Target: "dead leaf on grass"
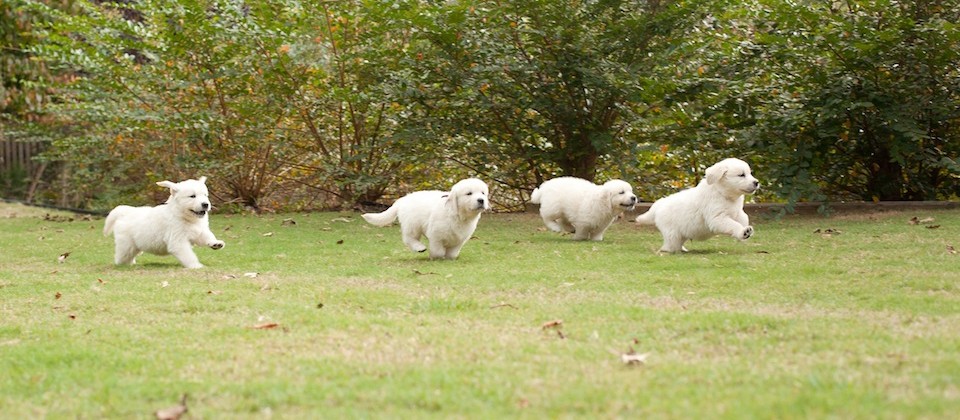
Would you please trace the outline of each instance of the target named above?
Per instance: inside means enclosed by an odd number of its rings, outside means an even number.
[[[343,241],[345,240],[341,239],[337,241],[336,244],[339,245],[343,244],[345,242]]]
[[[97,278],[97,281],[101,284],[105,284],[109,282],[107,281],[106,281],[101,278]]]
[[[265,237],[270,237],[274,235],[274,233],[272,232],[268,232],[261,235]]]
[[[163,281],[160,285],[161,288],[165,288],[169,286],[169,282],[167,281]]]
[[[331,219],[331,222],[335,222],[350,223],[353,221],[349,219],[344,217],[339,217],[337,218]]]
[[[288,219],[283,219],[281,223],[281,226],[294,226],[298,223],[296,221],[291,218],[286,218]]]
[[[253,278],[254,278],[258,277],[259,273],[255,272],[248,272],[243,274],[244,277]]]
[[[490,309],[494,309],[498,308],[507,307],[514,309],[518,309],[517,307],[509,303],[499,303],[501,304],[494,305],[490,307]]]
[[[957,255],[958,253],[958,251],[951,245],[947,245],[946,248],[947,252],[952,255]]]
[[[937,229],[941,227],[941,225],[928,225],[924,227],[928,229]]]
[[[64,263],[71,253],[72,252],[66,252],[61,254],[60,254],[58,258],[58,262],[62,264],[63,263]]]
[[[156,418],[159,420],[177,420],[181,418],[188,410],[186,405],[186,401],[187,395],[183,394],[181,398],[180,403],[177,405],[158,410],[155,413]]]
[[[222,294],[222,291],[216,290],[210,290],[206,293],[212,295],[218,295]]]
[[[822,229],[819,228],[814,231],[815,234],[819,234],[823,237],[827,238],[832,236],[834,235],[838,235],[842,233],[840,230],[832,228]]]
[[[258,324],[251,327],[253,329],[273,329],[279,327],[279,324],[274,322],[267,322],[259,324]]]
[[[60,292],[56,292],[55,296],[55,300],[61,299],[62,295]]]
[[[562,326],[563,322],[562,320],[553,320],[545,323],[541,326],[542,330],[546,330],[552,328],[558,328]]]
[[[68,315],[69,319],[74,320],[76,319],[76,315],[74,314],[70,314]]]
[[[416,275],[438,275],[438,273],[434,272],[422,272],[418,270],[414,269],[413,272]]]
[[[222,279],[226,280],[233,279],[237,278],[237,276],[232,274],[227,274],[222,276]]]

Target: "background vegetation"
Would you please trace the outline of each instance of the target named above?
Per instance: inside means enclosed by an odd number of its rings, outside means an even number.
[[[159,199],[141,189],[158,179],[209,175],[219,202],[259,209],[335,208],[386,200],[420,186],[442,188],[465,176],[480,176],[492,183],[499,209],[518,209],[538,182],[561,174],[593,179],[624,178],[648,201],[694,182],[701,170],[722,156],[739,156],[751,162],[767,186],[761,198],[791,202],[810,200],[923,200],[956,198],[960,190],[960,59],[960,1],[930,1],[634,0],[434,1],[420,0],[322,1],[146,0],[111,2],[79,0],[11,0],[0,5],[3,139],[45,143],[44,167],[33,173],[6,171],[7,185],[22,185],[27,177],[40,189],[34,198],[101,210],[123,201]]]

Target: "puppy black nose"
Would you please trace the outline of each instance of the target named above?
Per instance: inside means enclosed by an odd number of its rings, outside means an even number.
[[[638,200],[636,196],[631,196],[630,200],[632,204],[633,203],[636,203]]]
[[[759,186],[759,181],[755,180],[753,183],[754,186],[757,187]]]
[[[479,204],[483,204],[485,203],[485,199],[483,198],[478,198],[477,201]]]
[[[201,208],[205,210],[209,209],[210,205],[209,203],[202,203],[201,206]]]

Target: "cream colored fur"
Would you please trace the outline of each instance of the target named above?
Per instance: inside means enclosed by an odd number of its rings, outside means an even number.
[[[420,191],[411,193],[397,200],[390,208],[383,212],[363,214],[362,216],[367,222],[379,226],[386,226],[399,219],[402,241],[413,251],[422,252],[429,250],[430,259],[457,259],[462,248],[474,233],[482,212],[490,208],[488,186],[480,179],[470,178],[458,182],[452,187],[450,192],[438,191]],[[428,245],[421,243],[421,237],[426,237]]]
[[[217,239],[210,229],[208,214],[211,207],[205,182],[207,178],[201,176],[199,180],[188,180],[177,183],[166,181],[157,182],[157,185],[170,189],[171,194],[165,204],[153,207],[148,206],[136,207],[121,205],[113,209],[106,218],[104,229],[104,236],[113,233],[115,240],[115,264],[135,264],[135,257],[144,252],[159,255],[174,255],[185,268],[199,268],[203,267],[192,249],[193,244],[218,249],[224,248],[225,243]]]

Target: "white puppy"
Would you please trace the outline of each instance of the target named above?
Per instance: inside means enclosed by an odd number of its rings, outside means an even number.
[[[474,233],[482,212],[489,208],[488,187],[482,180],[472,178],[459,181],[452,188],[450,192],[436,191],[420,191],[411,193],[399,199],[384,212],[363,214],[363,218],[373,225],[386,226],[399,219],[403,241],[412,251],[421,252],[429,249],[430,259],[456,259],[465,243]],[[429,244],[429,248],[419,240],[425,235]]]
[[[749,218],[743,210],[744,194],[754,193],[759,187],[759,181],[752,176],[750,166],[741,160],[733,158],[727,158],[706,169],[706,178],[695,187],[681,191],[656,201],[648,211],[636,218],[636,222],[645,225],[655,225],[665,240],[659,252],[673,253],[687,250],[683,245],[688,240],[704,240],[719,234],[729,235],[739,240],[745,240],[751,237],[754,231],[753,227],[749,225]]]
[[[210,229],[208,215],[211,206],[208,196],[208,190],[205,184],[206,178],[201,176],[199,180],[188,180],[177,183],[166,181],[156,182],[159,186],[169,188],[171,193],[165,204],[153,207],[148,206],[136,207],[121,205],[113,209],[108,215],[105,222],[104,235],[108,235],[113,232],[115,239],[115,264],[134,264],[137,256],[143,252],[159,255],[174,255],[185,268],[199,268],[203,267],[192,249],[192,245],[201,245],[216,249],[224,248],[225,243],[217,239]]]
[[[631,185],[621,180],[611,180],[602,185],[596,185],[589,181],[573,177],[561,177],[546,181],[531,194],[531,203],[540,204],[540,213],[544,222],[549,229],[556,232],[572,232],[574,240],[587,240],[602,241],[605,230],[626,210],[632,210],[638,201],[637,197],[633,194]]]

